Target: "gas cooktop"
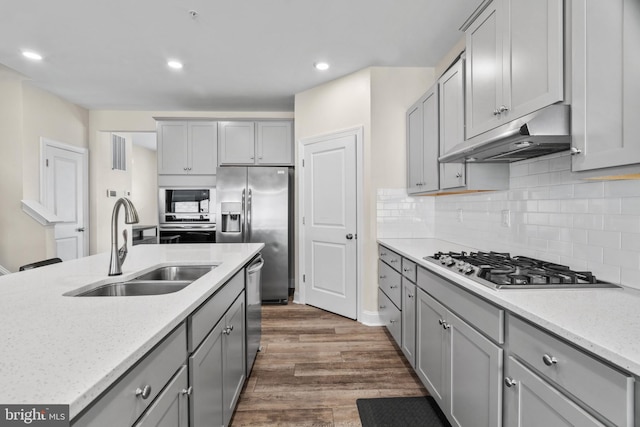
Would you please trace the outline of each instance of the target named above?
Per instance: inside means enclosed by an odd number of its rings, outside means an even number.
[[[440,264],[483,285],[496,289],[535,289],[596,288],[616,288],[621,287],[614,284],[598,280],[591,272],[575,271],[566,266],[523,256],[512,256],[508,253],[490,252],[451,252],[445,253],[439,252],[431,256],[423,258],[428,261]]]

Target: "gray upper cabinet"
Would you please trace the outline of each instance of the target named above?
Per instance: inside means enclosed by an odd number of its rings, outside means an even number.
[[[158,175],[215,175],[217,164],[217,123],[212,121],[168,121],[157,121],[158,169]]]
[[[464,60],[461,58],[448,70],[442,76],[438,82],[440,96],[439,105],[440,136],[439,140],[440,148],[440,153],[445,153],[458,144],[464,142]],[[465,186],[466,182],[465,169],[465,163],[440,163],[440,189],[447,189]]]
[[[636,0],[573,0],[571,26],[572,60],[572,138],[573,149],[572,167],[574,171],[581,171],[640,163],[640,146],[634,126],[640,114],[640,80],[637,75],[640,68],[640,3]]]
[[[439,152],[438,85],[435,84],[409,109],[406,116],[407,140],[407,186],[409,194],[413,194],[439,190],[438,156]]]
[[[483,4],[464,26],[466,41],[466,138],[470,138],[517,118],[564,99],[564,65],[563,0],[494,0]]]
[[[292,121],[265,121],[261,122],[247,121],[226,121],[219,123],[219,151],[220,165],[293,165],[293,146]]]

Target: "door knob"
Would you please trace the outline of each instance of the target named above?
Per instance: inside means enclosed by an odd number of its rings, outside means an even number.
[[[348,240],[352,240],[353,238],[353,234],[350,233],[346,235],[346,237]]]
[[[80,227],[75,230],[78,232],[84,232],[85,230],[85,228],[84,227]]]

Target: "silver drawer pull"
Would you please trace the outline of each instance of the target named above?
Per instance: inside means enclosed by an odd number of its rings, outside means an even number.
[[[381,305],[380,304],[379,309],[384,309],[387,307],[385,305]]]
[[[381,251],[380,256],[385,256],[388,254],[386,252],[382,252]]]
[[[556,357],[548,355],[549,354],[544,354],[542,358],[543,363],[547,366],[551,366],[557,364],[558,361]]]
[[[392,324],[396,322],[396,320],[392,319],[391,319],[388,321]]]
[[[412,269],[410,268],[405,267],[404,269],[403,267],[403,271],[406,272],[412,271]]]
[[[143,399],[147,399],[150,395],[151,391],[151,387],[150,385],[146,385],[142,388],[137,388],[135,392],[136,397],[140,397]]]
[[[400,260],[396,259],[392,259],[388,262],[392,263],[396,263]]]
[[[414,295],[409,293],[408,295],[407,293],[408,298],[413,298],[414,296]]]
[[[398,288],[398,285],[392,285],[391,284],[390,289],[393,289]]]
[[[445,322],[442,323],[443,329],[445,329],[446,330],[450,328],[451,326],[451,325]]]
[[[191,395],[193,390],[193,386],[189,386],[187,389],[182,389],[180,394],[189,396]]]
[[[504,382],[505,385],[510,388],[516,386],[517,384],[517,382],[513,379],[509,377],[505,377]]]
[[[443,325],[444,321],[443,319],[439,319],[438,321],[439,325]]]
[[[380,274],[379,279],[385,279],[386,277],[386,275],[381,275]]]

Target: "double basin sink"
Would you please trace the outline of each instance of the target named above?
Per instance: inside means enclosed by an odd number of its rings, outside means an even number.
[[[196,280],[217,267],[217,265],[188,265],[184,266],[170,266],[160,267],[128,281],[98,285],[89,289],[76,294],[72,293],[75,296],[89,297],[94,296],[135,296],[158,295],[176,292],[186,287]]]

